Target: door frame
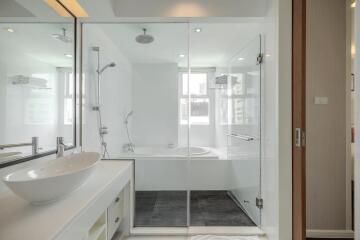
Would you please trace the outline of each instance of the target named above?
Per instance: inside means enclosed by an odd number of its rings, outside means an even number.
[[[305,110],[306,96],[306,0],[292,0],[293,4],[292,25],[293,28],[292,33],[292,131],[293,135],[292,140],[292,221],[292,230],[293,240],[306,240],[306,158],[306,152],[305,145],[296,146],[296,130],[297,128],[301,129],[301,135],[305,136],[306,122],[306,114]]]

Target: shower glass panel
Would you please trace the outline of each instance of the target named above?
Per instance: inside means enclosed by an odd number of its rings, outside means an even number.
[[[259,192],[260,160],[260,96],[260,66],[255,63],[260,50],[259,39],[253,40],[258,34],[255,27],[244,36],[243,32],[250,26],[237,23],[195,23],[190,25],[190,75],[184,73],[181,79],[184,94],[189,94],[190,98],[188,102],[189,114],[189,169],[190,182],[189,186],[190,218],[189,225],[194,226],[255,226],[259,224],[259,212],[254,204]],[[250,142],[233,137],[232,134],[255,136],[257,140]],[[239,121],[242,116],[245,121]],[[249,208],[253,203],[255,208]]]
[[[187,226],[187,177],[188,133],[178,131],[179,115],[178,80],[181,72],[188,68],[188,23],[114,23],[108,24],[102,23],[90,24],[83,25],[83,51],[85,78],[85,93],[86,97],[84,114],[86,119],[84,135],[84,146],[88,146],[92,149],[99,146],[99,141],[92,141],[98,137],[97,123],[93,107],[96,103],[98,74],[97,69],[102,68],[111,62],[116,64],[101,73],[100,78],[101,84],[100,95],[103,125],[107,127],[108,132],[104,137],[107,147],[109,158],[122,159],[134,159],[135,165],[135,174],[134,227],[176,227]]]
[[[143,227],[232,226],[253,226],[260,225],[260,211],[256,204],[256,198],[260,198],[260,121],[261,65],[256,62],[260,51],[260,40],[256,24],[242,23],[87,23],[83,25],[84,111],[83,150],[101,149],[101,143],[106,142],[108,157],[116,159],[135,159],[135,173],[134,227]],[[102,139],[99,138],[99,121],[96,112],[99,107],[101,111],[102,125],[107,127]]]
[[[241,50],[231,61],[229,65],[228,88],[228,121],[229,125],[228,132],[228,159],[230,163],[231,174],[230,189],[231,194],[243,211],[250,219],[249,225],[260,225],[260,209],[257,205],[257,199],[261,199],[260,177],[261,163],[261,157],[260,153],[261,147],[260,137],[261,131],[261,58],[258,57],[261,52],[261,39],[260,36],[254,39]]]

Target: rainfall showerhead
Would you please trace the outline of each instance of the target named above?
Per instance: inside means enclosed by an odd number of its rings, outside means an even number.
[[[102,73],[109,67],[114,67],[117,65],[113,62],[110,63],[106,65],[100,70],[97,71],[99,75],[100,74]]]
[[[145,28],[143,28],[143,32],[144,32],[143,34],[139,35],[135,38],[136,42],[140,43],[141,44],[148,44],[153,42],[154,41],[154,37],[150,35],[146,34],[147,29]]]
[[[70,43],[72,42],[72,38],[70,38],[70,37],[66,35],[66,29],[64,28],[62,28],[62,32],[63,30],[62,34],[52,34],[52,37],[56,39],[65,43]]]

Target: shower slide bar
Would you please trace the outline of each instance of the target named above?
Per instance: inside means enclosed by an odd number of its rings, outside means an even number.
[[[226,136],[235,138],[246,141],[251,141],[255,140],[255,138],[250,136],[244,135],[240,135],[232,133],[233,134],[226,134]]]

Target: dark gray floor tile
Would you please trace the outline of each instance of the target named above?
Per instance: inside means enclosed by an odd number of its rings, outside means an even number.
[[[154,226],[152,227],[161,226],[186,226],[187,196],[186,191],[141,191],[136,193],[136,203],[135,226]],[[228,195],[226,191],[191,191],[190,199],[191,225],[196,226],[256,226],[251,220]]]

